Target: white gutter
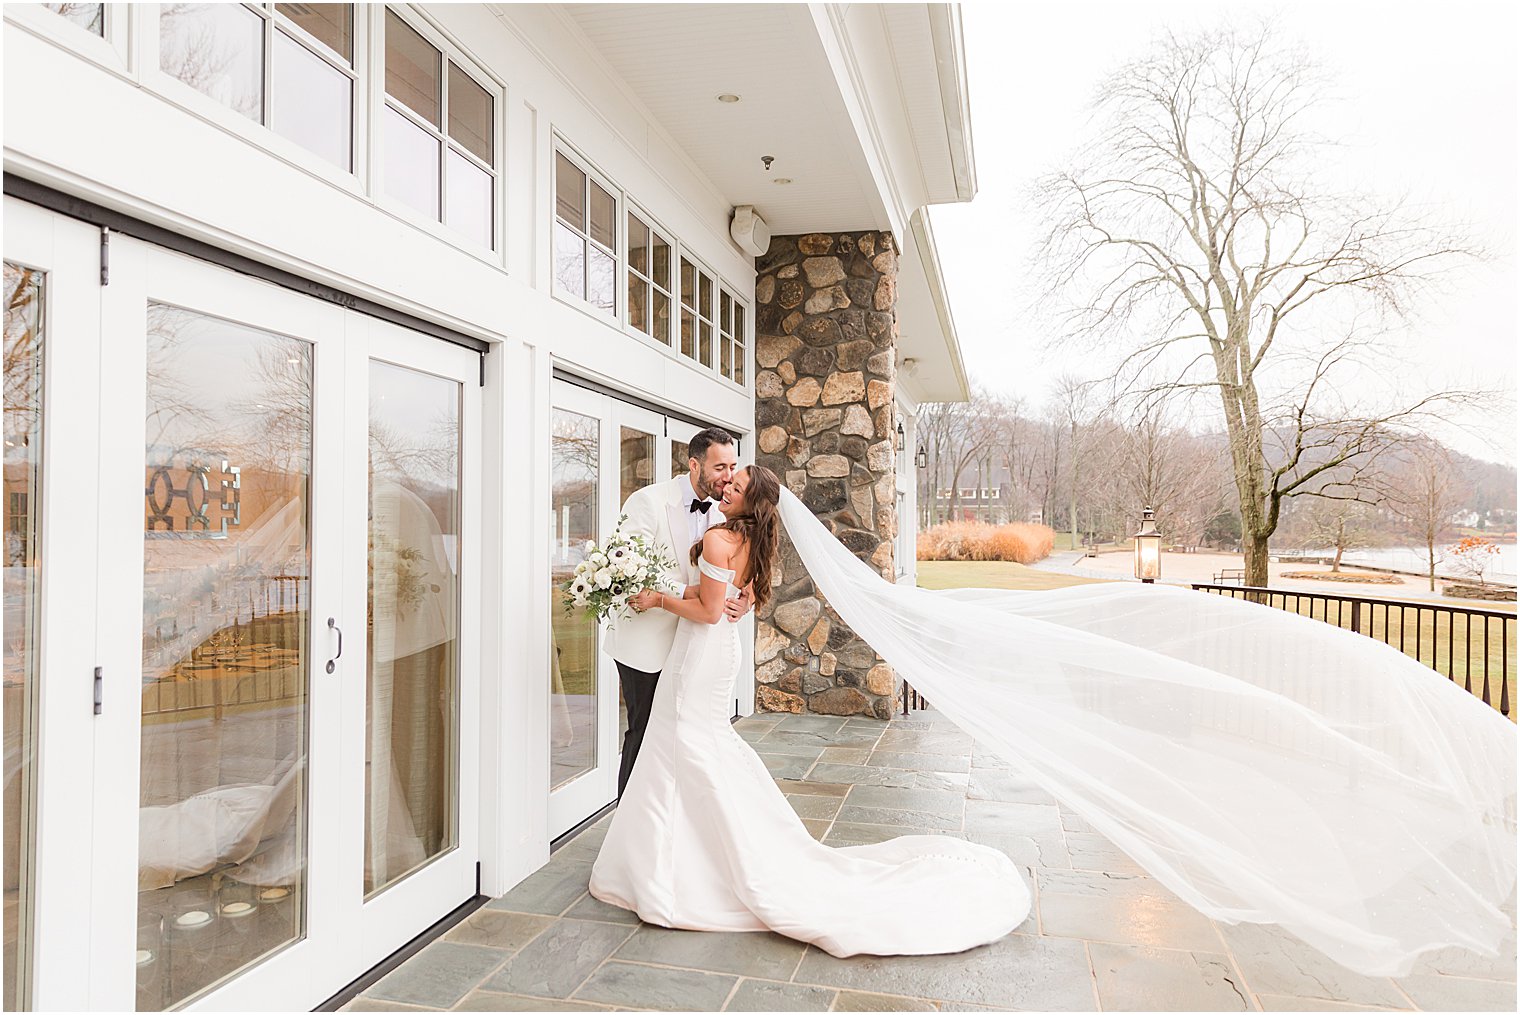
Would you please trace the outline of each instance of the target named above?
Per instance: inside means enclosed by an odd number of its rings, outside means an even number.
[[[963,31],[960,4],[930,4],[928,11],[950,156],[953,169],[958,201],[971,202],[977,191],[977,183]]]
[[[946,288],[931,224],[926,209],[920,209],[911,216],[910,226],[914,242],[934,304],[949,359],[963,400],[970,400],[970,389]]]

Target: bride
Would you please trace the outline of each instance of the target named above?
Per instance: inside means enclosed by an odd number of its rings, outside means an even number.
[[[880,844],[834,848],[815,841],[780,792],[762,761],[730,725],[727,708],[743,658],[737,624],[721,622],[731,586],[751,589],[757,608],[768,602],[778,531],[779,479],[766,467],[750,466],[738,472],[722,496],[725,523],[709,530],[692,551],[702,582],[684,598],[649,591],[635,606],[668,610],[681,619],[659,684],[643,745],[592,872],[589,892],[600,900],[634,911],[646,922],[674,928],[716,931],[773,930],[837,955],[951,953],[999,939],[1025,920],[1031,898],[1013,862],[1000,851],[946,836],[905,836]]]
[[[948,953],[995,940],[1025,920],[1031,901],[1017,868],[1002,853],[947,836],[906,836],[875,845],[831,848],[814,841],[725,714],[742,657],[736,626],[719,622],[730,584],[748,587],[759,605],[767,601],[779,520],[829,607],[947,717],[1075,812],[1179,897],[1216,921],[1278,924],[1354,971],[1370,975],[1406,975],[1421,955],[1450,945],[1493,955],[1512,926],[1516,867],[1515,724],[1423,664],[1364,635],[1276,609],[1172,587],[1111,583],[1040,593],[974,589],[934,592],[889,583],[845,548],[769,470],[753,465],[737,473],[723,499],[726,522],[694,548],[703,581],[686,599],[651,593],[638,606],[665,609],[681,618],[641,754],[593,870],[590,893],[658,925],[703,930],[773,930],[839,955]]]

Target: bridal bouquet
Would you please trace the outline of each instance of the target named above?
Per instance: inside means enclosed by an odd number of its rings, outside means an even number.
[[[595,540],[585,543],[583,557],[564,587],[564,602],[567,610],[585,609],[599,620],[627,615],[629,602],[643,590],[659,587],[661,574],[676,567],[675,560],[643,535],[625,535],[621,528],[625,515],[606,542],[600,545]]]

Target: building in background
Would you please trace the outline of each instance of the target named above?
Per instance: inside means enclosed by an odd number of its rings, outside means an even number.
[[[545,863],[550,843],[614,798],[621,724],[616,677],[595,627],[563,612],[555,590],[587,539],[608,532],[630,491],[685,469],[685,441],[703,425],[737,433],[743,459],[767,461],[887,577],[912,581],[917,405],[967,394],[926,205],[972,198],[975,181],[959,15],[955,5],[419,5],[273,4],[7,5],[5,15],[6,553],[5,590],[5,990],[8,1009],[313,1008],[475,895],[500,895]],[[736,712],[771,706],[889,715],[896,681],[824,610],[789,563],[785,593],[760,626],[761,682],[736,688]]]

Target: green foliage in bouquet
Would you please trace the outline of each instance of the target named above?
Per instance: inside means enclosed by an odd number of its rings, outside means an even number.
[[[677,567],[671,556],[643,535],[623,534],[622,527],[627,518],[623,515],[609,538],[602,545],[593,540],[584,543],[582,560],[576,565],[573,575],[563,584],[563,599],[567,612],[583,609],[599,620],[627,615],[629,602],[642,591],[660,587],[662,574]]]

